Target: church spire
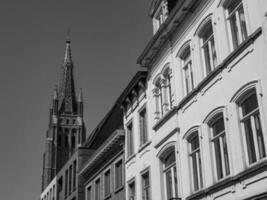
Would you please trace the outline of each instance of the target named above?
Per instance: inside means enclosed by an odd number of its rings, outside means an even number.
[[[69,38],[70,37],[68,37],[65,43],[65,50],[64,59],[62,67],[62,71],[59,95],[59,108],[60,112],[68,113],[72,113],[76,112],[76,99],[74,82],[73,71],[73,63],[71,55],[71,42]]]

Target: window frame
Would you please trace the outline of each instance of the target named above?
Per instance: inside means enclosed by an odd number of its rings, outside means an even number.
[[[159,160],[160,158],[162,168],[161,173],[163,179],[164,189],[164,195],[165,199],[179,198],[179,184],[178,179],[177,160],[175,148],[175,144],[173,144],[173,143],[166,146],[163,151],[159,157]],[[167,193],[168,188],[167,179],[167,173],[170,172],[171,172],[171,197],[168,197],[168,191]],[[166,167],[165,161],[171,154],[173,153],[175,161],[167,166]],[[176,182],[175,180],[176,178]]]
[[[131,119],[127,122],[126,127],[126,138],[127,154],[127,158],[129,158],[135,154],[135,147],[134,132],[134,125],[133,121],[134,123],[133,119]],[[130,136],[132,137],[129,137],[129,131],[128,127],[131,126],[131,132]]]
[[[111,195],[112,191],[111,190],[112,187],[111,182],[112,177],[111,179],[111,169],[109,168],[105,170],[103,176],[104,174],[103,178],[103,182],[104,190],[103,189],[104,194],[104,198],[109,197],[107,196]],[[106,191],[107,187],[106,189],[106,174],[109,173],[108,187],[108,191]]]
[[[94,183],[94,192],[93,199],[96,200],[101,200],[101,180],[100,176],[96,178],[93,183]],[[99,182],[99,192],[98,190],[99,194],[99,199],[96,199],[96,196],[97,192],[96,191],[97,187],[95,186],[97,186],[97,182]]]
[[[203,122],[203,123],[207,125],[208,130],[209,134],[211,150],[212,154],[212,162],[214,170],[214,173],[213,173],[215,181],[221,181],[230,176],[232,171],[231,153],[231,149],[228,132],[229,132],[228,127],[228,123],[226,119],[227,117],[227,112],[225,107],[223,105],[212,110],[207,116]],[[215,136],[213,131],[214,131],[212,126],[221,119],[223,120],[224,130]],[[218,175],[219,171],[218,170],[219,167],[217,162],[215,161],[219,158],[220,160],[221,168],[223,176],[219,178]],[[216,139],[217,140],[219,141],[219,155],[216,155],[215,144]],[[226,144],[227,158],[225,158],[225,152],[223,148],[223,136]]]
[[[191,189],[193,193],[194,193],[204,188],[204,165],[202,153],[201,142],[201,134],[199,126],[194,126],[196,127],[193,127],[186,132],[185,137],[186,135],[188,154],[188,158],[190,171],[191,183]],[[196,186],[194,176],[193,174],[195,173],[193,167],[192,155],[196,153],[198,152],[197,157],[198,159],[196,160],[197,164],[197,189]],[[199,147],[192,152],[191,147],[191,140],[195,137],[196,133],[198,138]],[[201,162],[199,165],[199,156],[201,160]]]
[[[141,199],[144,200],[152,200],[152,195],[151,197],[152,191],[151,178],[150,167],[148,167],[141,171],[140,176],[141,174]],[[146,187],[144,187],[144,177],[145,175],[149,175],[148,176],[149,185]],[[144,192],[148,189],[149,190],[148,192],[149,196],[148,198],[144,197]]]
[[[146,144],[149,140],[148,129],[148,116],[147,107],[145,103],[140,110],[139,108],[138,114],[139,128],[139,136],[140,138],[139,143],[140,141],[139,145],[139,148]],[[145,114],[145,124],[143,123],[143,124],[141,128],[141,116],[144,111],[145,111],[146,114]],[[142,118],[144,119],[143,115]],[[143,122],[144,122],[144,121],[142,121]],[[145,126],[145,129],[144,127]]]
[[[240,106],[241,102],[245,101],[246,98],[254,93],[256,96],[258,105],[260,122],[261,122],[261,126],[262,132],[265,151],[266,155],[267,153],[267,137],[266,133],[267,129],[265,118],[266,120],[265,113],[266,114],[263,108],[263,104],[262,99],[263,94],[262,93],[261,82],[257,80],[248,83],[242,86],[233,96],[230,101],[232,103],[235,105],[237,117],[236,123],[238,124],[239,130],[239,135],[241,140],[243,144],[242,147],[243,147],[244,159],[245,167],[251,167],[260,163],[266,160],[267,160],[267,156],[250,164],[249,161],[246,139],[244,133],[245,135],[244,127],[243,129],[240,119],[241,121],[241,114],[242,114]]]
[[[223,2],[223,7],[225,15],[225,19],[227,28],[227,32],[229,39],[230,50],[232,51],[236,49],[243,42],[248,38],[249,34],[248,18],[246,10],[246,5],[244,0],[241,0],[241,2],[237,4],[237,6],[232,10],[230,14],[229,13],[228,8],[231,4],[230,0],[228,0]],[[243,7],[243,11],[245,24],[245,30],[246,34],[243,39],[242,33],[243,31],[241,24],[241,22],[238,10],[239,10],[241,6]],[[234,40],[233,36],[233,32],[230,20],[231,17],[232,19],[232,15],[235,15],[236,22],[235,25],[237,25],[237,33],[235,41]]]
[[[127,182],[128,196],[128,198],[126,199],[131,200],[136,200],[136,181],[134,176],[133,178],[128,181]],[[131,187],[129,186],[133,184],[134,186],[134,190],[133,195],[130,194],[131,188],[130,190]]]
[[[201,61],[204,77],[206,77],[211,73],[215,70],[214,69],[218,66],[218,61],[219,57],[218,56],[218,52],[216,43],[215,38],[215,30],[213,26],[213,24],[212,15],[210,14],[203,20],[197,29],[196,33],[199,39],[199,47],[200,51]],[[208,31],[210,27],[212,32],[207,38],[203,43],[203,37]],[[208,49],[208,53],[207,55],[204,51],[204,48],[207,44]],[[210,71],[208,72],[207,68],[209,65]],[[213,49],[215,53],[213,56]],[[208,60],[208,66],[207,63],[207,58]],[[213,43],[211,42],[213,39]]]
[[[193,61],[192,52],[190,44],[191,41],[189,39],[181,48],[177,56],[179,58],[180,66],[182,72],[182,76],[183,84],[184,88],[183,88],[185,96],[189,94],[194,88],[195,87],[194,78]],[[187,80],[186,73],[186,67],[188,71],[189,78]],[[188,53],[189,55],[188,57],[187,55]],[[189,57],[189,60],[188,58]]]
[[[86,188],[86,200],[93,200],[94,199],[93,192],[93,186],[91,182]],[[91,192],[90,199],[88,197],[88,191],[89,187]]]
[[[114,191],[116,192],[122,188],[124,187],[124,170],[123,161],[123,157],[122,159],[121,157],[117,159],[114,164]],[[120,163],[121,163],[121,175],[120,179],[121,178],[120,180],[121,184],[119,185],[117,185],[117,164]]]

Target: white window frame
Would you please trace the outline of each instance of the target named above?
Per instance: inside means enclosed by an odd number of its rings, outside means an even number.
[[[150,168],[147,168],[143,170],[143,172],[142,170],[140,174],[141,176],[141,199],[144,200],[152,200],[152,188],[151,183],[152,185],[151,179],[151,175]],[[143,176],[146,174],[148,174],[149,185],[148,188],[149,198],[146,198],[144,195],[144,191],[148,189],[144,187]]]
[[[92,185],[94,184],[90,183],[86,188],[86,200],[94,200],[92,199],[94,199],[93,192],[93,186]],[[91,195],[90,199],[88,197],[88,188],[92,189],[91,190]]]
[[[139,124],[139,135],[140,139],[139,142],[140,142],[139,146],[141,147],[149,141],[148,132],[148,116],[147,107],[145,103],[140,110],[139,108],[138,114]],[[145,109],[146,114],[145,119],[146,117],[145,122],[145,127],[142,128],[145,130],[142,130],[141,123],[141,115],[144,111]],[[145,137],[144,136],[145,133]],[[143,139],[145,138],[145,140]]]
[[[104,193],[104,198],[105,198],[111,194],[111,187],[112,189],[111,181],[112,177],[111,179],[111,168],[109,168],[105,170],[103,176],[103,181],[104,191],[103,189]],[[108,182],[109,186],[109,191],[110,192],[106,193],[106,188],[107,190],[106,185],[106,175],[109,171],[109,184]]]
[[[127,122],[126,127],[126,138],[127,154],[127,158],[128,158],[134,155],[135,153],[135,144],[134,135],[133,131],[134,133],[134,128],[133,119],[131,119]],[[128,130],[129,130],[128,128],[131,124],[131,138],[129,138],[129,134]],[[131,152],[129,151],[130,149],[131,146]]]
[[[191,130],[188,137],[187,136],[188,152],[190,167],[191,185],[193,192],[196,192],[200,190],[204,187],[204,176],[203,169],[204,169],[202,156],[201,151],[201,145],[200,132],[198,128],[193,128],[195,129],[191,129]],[[194,172],[193,165],[192,157],[195,153],[196,154],[196,158],[197,176],[197,188],[195,188]],[[191,151],[191,142],[192,138],[194,138],[196,133],[199,141],[199,147],[193,151]],[[199,158],[201,159],[201,163],[199,163]]]
[[[217,67],[218,63],[218,52],[216,48],[215,34],[213,25],[211,17],[206,21],[202,23],[204,23],[201,28],[202,29],[198,32],[198,36],[200,41],[200,49],[202,61],[203,71],[204,69],[204,75],[207,76]],[[208,47],[209,59],[210,72],[207,71],[207,66],[204,49],[205,45],[206,46]],[[211,27],[212,30],[212,34],[205,40],[207,41],[203,41],[203,36],[209,27]],[[216,63],[214,63],[212,51],[212,41],[213,39],[215,53]]]
[[[128,196],[128,198],[126,199],[131,200],[136,200],[136,182],[135,177],[131,179],[127,182]],[[130,194],[130,190],[131,192],[130,187],[131,184],[134,184],[134,191],[133,195]]]
[[[119,157],[114,163],[114,190],[115,192],[123,187],[124,187],[124,167],[123,162],[124,162],[122,157]],[[121,163],[121,185],[117,186],[116,183],[117,172],[116,171],[116,166],[120,161]]]
[[[260,84],[261,82],[257,80],[246,84],[238,90],[235,94],[231,99],[231,102],[235,103],[237,115],[238,117],[237,122],[240,128],[240,137],[243,144],[244,145],[242,145],[244,149],[243,151],[245,155],[245,162],[246,166],[244,167],[250,167],[256,165],[261,162],[265,160],[267,160],[267,156],[259,160],[254,161],[256,162],[249,163],[249,158],[246,139],[245,136],[245,132],[244,127],[241,122],[242,118],[242,111],[240,105],[245,99],[249,96],[254,93],[256,94],[258,106],[262,132],[264,144],[265,152],[267,155],[267,136],[266,134],[267,128],[265,119],[266,113],[264,112],[262,98],[262,89]]]
[[[227,120],[225,119],[226,113],[226,109],[223,107],[219,107],[212,111],[204,121],[204,123],[208,125],[209,132],[212,151],[212,158],[214,170],[214,176],[216,181],[220,181],[230,176],[231,174],[231,161],[230,154],[231,156],[230,149],[230,144],[228,136]],[[219,140],[220,147],[219,151],[221,158],[220,163],[221,161],[222,167],[222,174],[223,174],[221,178],[218,178],[218,167],[216,161],[216,157],[217,159],[218,155],[216,155],[215,146],[214,140]],[[214,138],[213,128],[212,127],[216,121],[217,121],[222,118],[224,125],[224,129],[221,133],[217,134]],[[228,166],[227,165],[226,163],[224,151],[223,146],[223,137],[225,137],[226,146],[227,148]],[[227,172],[227,167],[228,167],[228,173]]]
[[[232,51],[238,47],[241,43],[247,39],[249,34],[248,23],[248,18],[246,13],[245,4],[243,0],[241,0],[241,1],[232,12],[233,13],[229,13],[228,8],[229,4],[231,3],[230,0],[224,2],[224,6],[226,22],[227,26],[228,36],[230,40],[229,41],[231,51]],[[232,32],[233,32],[231,27],[230,18],[234,15],[235,15],[238,34],[236,40],[236,45],[238,46],[234,47],[234,41]],[[238,11],[240,6],[244,7],[243,8],[245,20],[245,24],[246,34],[245,38],[242,37],[242,29],[241,22],[239,18],[239,13]]]

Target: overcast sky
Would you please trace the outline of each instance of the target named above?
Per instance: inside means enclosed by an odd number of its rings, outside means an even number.
[[[42,155],[44,148],[45,133],[48,127],[48,114],[54,85],[58,84],[60,68],[62,63],[67,29],[71,27],[72,55],[75,66],[74,71],[76,90],[83,87],[85,121],[88,132],[93,129],[108,111],[135,73],[139,68],[136,64],[136,60],[152,36],[152,25],[148,13],[151,0],[78,0],[74,1],[68,0],[45,1],[27,0],[0,0],[0,90],[1,94],[0,105],[0,157],[1,161],[0,168],[0,189],[1,199],[8,200],[14,200],[18,198],[24,200],[37,200],[41,190]]]

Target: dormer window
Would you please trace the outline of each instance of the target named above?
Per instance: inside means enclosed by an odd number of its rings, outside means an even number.
[[[176,4],[177,2],[177,0],[161,0],[160,4],[159,1],[154,1],[153,4],[152,12],[155,13],[151,15],[153,15],[153,29],[154,35],[160,27],[166,20],[168,18],[169,14]]]

